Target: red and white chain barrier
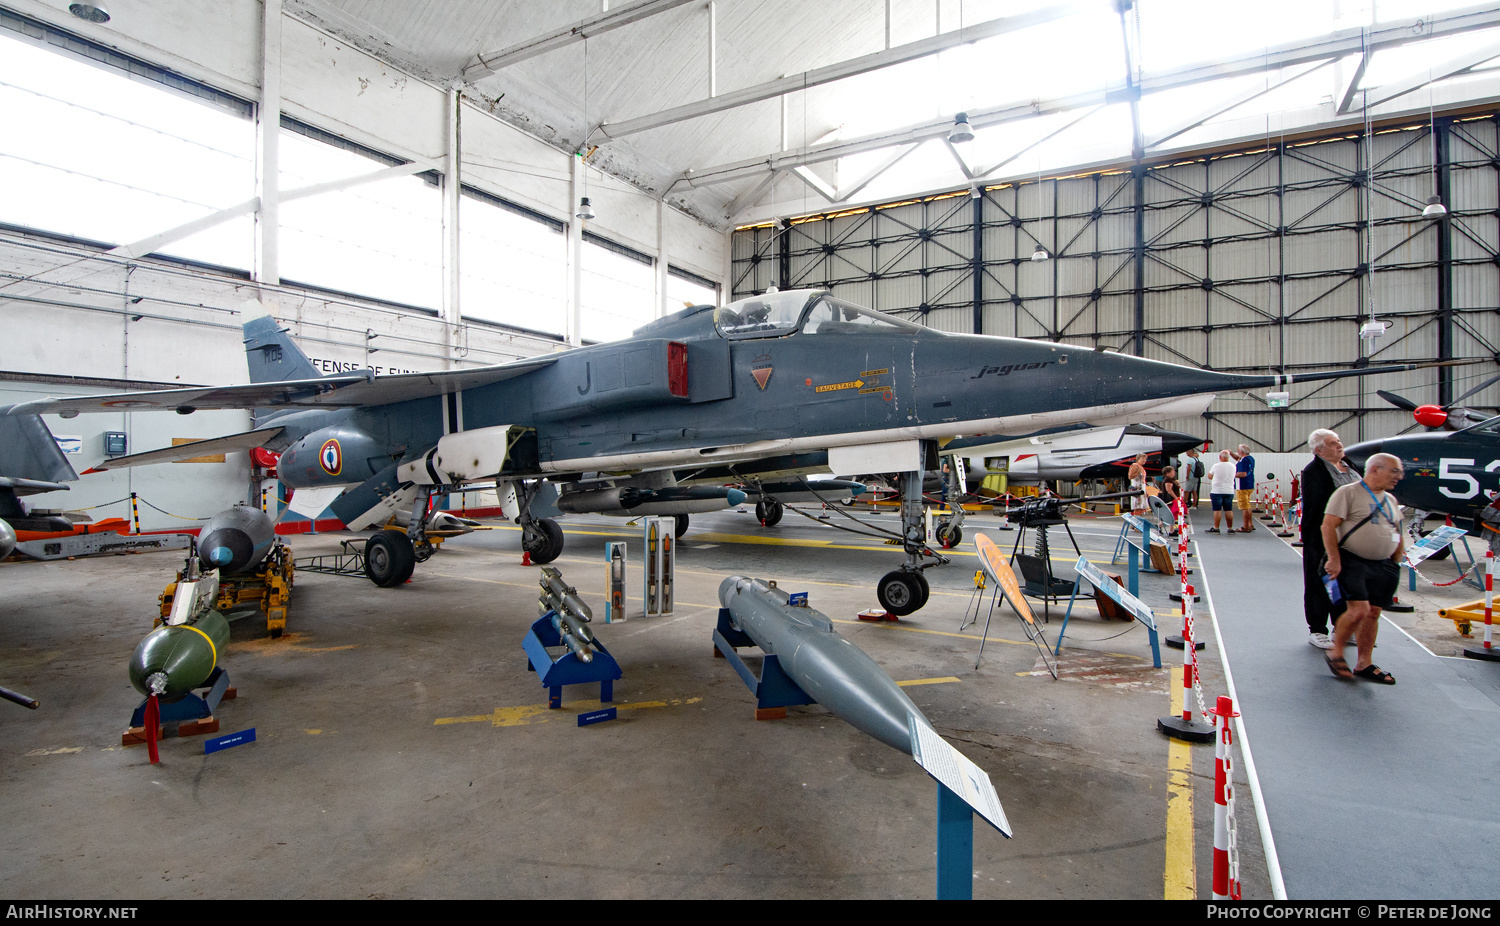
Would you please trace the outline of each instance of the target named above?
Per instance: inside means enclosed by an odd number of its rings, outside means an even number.
[[[1493,550],[1487,549],[1485,554],[1484,579],[1485,594],[1484,599],[1484,621],[1483,650],[1487,653],[1492,652],[1493,600],[1493,571],[1495,555]]]
[[[1214,900],[1241,900],[1242,887],[1238,877],[1239,863],[1237,843],[1237,830],[1234,813],[1233,766],[1231,751],[1233,740],[1230,719],[1240,716],[1234,709],[1232,697],[1220,696],[1213,712],[1218,730],[1215,764],[1215,792],[1212,894]]]

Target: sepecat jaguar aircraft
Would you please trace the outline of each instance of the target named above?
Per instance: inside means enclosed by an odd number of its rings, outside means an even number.
[[[920,472],[936,468],[939,442],[962,436],[1020,437],[1080,426],[1105,427],[1199,414],[1222,392],[1285,387],[1293,376],[1229,374],[1045,341],[938,332],[811,289],[768,293],[720,306],[695,306],[650,322],[625,339],[492,366],[426,373],[378,375],[369,370],[320,376],[284,330],[266,314],[243,324],[251,384],[39,400],[0,411],[17,414],[245,408],[255,410],[251,431],[107,461],[110,468],[258,447],[280,452],[278,473],[304,511],[328,506],[352,530],[408,515],[406,532],[381,531],[366,541],[372,579],[381,585],[399,585],[430,552],[423,516],[431,499],[473,482],[496,482],[504,514],[522,527],[522,546],[538,564],[553,560],[564,548],[557,513],[677,514],[730,507],[741,491],[725,484],[764,487],[803,473],[903,473],[901,527],[905,562],[879,580],[878,597],[889,612],[911,614],[928,599],[924,570],[946,560],[925,543]],[[1412,369],[1411,364],[1296,375],[1298,382]]]

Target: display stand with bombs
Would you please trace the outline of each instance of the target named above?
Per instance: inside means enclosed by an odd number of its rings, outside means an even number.
[[[231,636],[227,619],[214,606],[220,596],[218,569],[202,570],[195,544],[177,583],[168,614],[137,646],[128,665],[131,685],[146,698],[137,706],[121,742],[122,747],[147,743],[152,765],[159,760],[157,740],[164,736],[202,735],[217,732],[220,724],[213,714],[222,700],[234,699],[237,693],[219,662]],[[197,689],[207,689],[202,695],[194,694]]]
[[[564,685],[599,682],[600,686],[600,703],[612,702],[613,681],[623,677],[619,665],[591,630],[592,611],[578,596],[576,590],[565,582],[559,570],[542,566],[538,604],[539,617],[522,641],[528,660],[528,668],[538,674],[543,685],[549,689],[548,708],[561,709],[561,690]],[[554,659],[547,648],[563,647],[565,651]]]
[[[218,586],[215,600],[210,604],[222,611],[239,610],[253,605],[265,617],[268,633],[278,639],[286,628],[289,596],[294,582],[294,564],[290,548],[275,536],[273,519],[261,509],[241,505],[223,511],[211,518],[200,531],[196,549],[197,564],[204,570],[217,570]],[[159,596],[161,618],[168,618],[185,574],[191,570],[184,568]]]

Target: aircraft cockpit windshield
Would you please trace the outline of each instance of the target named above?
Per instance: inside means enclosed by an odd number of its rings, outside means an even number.
[[[918,326],[836,298],[821,290],[795,290],[765,294],[737,301],[716,310],[715,323],[721,336],[736,339],[786,336],[800,330],[804,334],[844,334],[886,331],[924,330]]]
[[[1500,415],[1475,424],[1460,430],[1468,432],[1495,434],[1500,434]]]
[[[715,314],[715,325],[721,336],[732,338],[753,338],[783,336],[795,331],[804,311],[809,303],[817,299],[821,292],[814,290],[792,290],[765,294],[740,300],[718,308]]]

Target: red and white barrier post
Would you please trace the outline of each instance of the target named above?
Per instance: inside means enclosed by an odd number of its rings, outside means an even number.
[[[1464,653],[1465,657],[1490,661],[1500,661],[1500,654],[1493,646],[1493,578],[1495,555],[1493,550],[1486,550],[1484,564],[1484,628],[1482,646],[1478,648],[1466,647]]]
[[[1238,872],[1238,859],[1232,777],[1233,766],[1230,748],[1233,742],[1230,720],[1240,715],[1233,710],[1233,700],[1227,696],[1220,696],[1213,712],[1217,719],[1218,734],[1215,763],[1215,794],[1212,893],[1213,900],[1240,900],[1242,892]]]

